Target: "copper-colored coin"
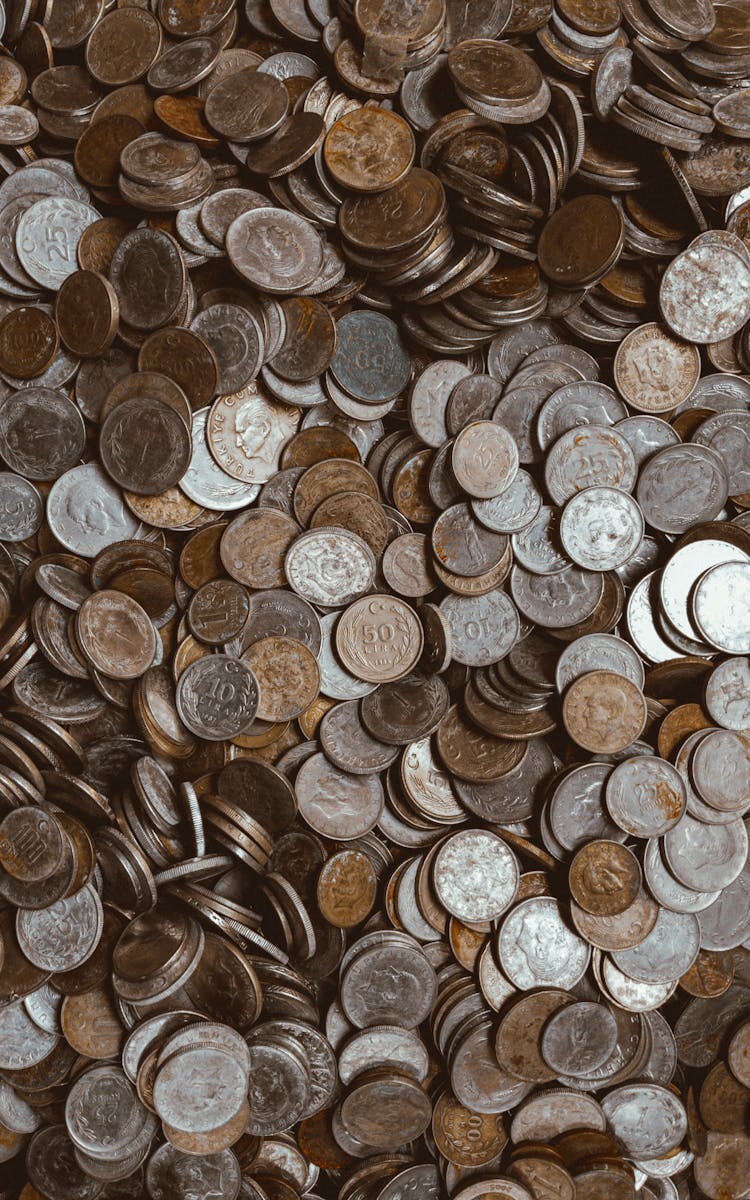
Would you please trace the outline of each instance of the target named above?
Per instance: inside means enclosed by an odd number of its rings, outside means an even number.
[[[619,210],[609,198],[592,194],[578,197],[564,205],[551,217],[541,234],[538,247],[540,267],[552,282],[560,287],[575,288],[593,283],[613,267],[622,250],[623,240],[623,221]]]
[[[340,493],[361,493],[375,500],[379,498],[378,487],[370,472],[358,463],[332,457],[311,465],[298,482],[294,490],[293,505],[295,515],[302,525],[307,525],[315,511],[327,498]]]
[[[570,685],[563,700],[563,720],[569,734],[577,744],[594,753],[610,753],[624,749],[641,736],[646,720],[646,704],[642,693],[633,682],[610,671],[595,671],[581,676]]]
[[[432,1123],[432,1132],[439,1150],[456,1167],[480,1167],[494,1160],[502,1151],[508,1139],[501,1114],[477,1114],[464,1107],[448,1090],[440,1096],[433,1110]]]
[[[283,450],[280,464],[283,469],[295,467],[309,467],[328,458],[347,459],[360,463],[360,454],[354,442],[344,431],[324,426],[313,427],[302,430],[292,437]]]
[[[103,590],[92,594],[81,606],[76,617],[76,630],[79,643],[88,661],[107,676],[118,679],[131,679],[142,675],[153,663],[156,650],[156,633],[148,616],[138,603],[119,591]]]
[[[316,895],[321,914],[338,928],[350,928],[363,922],[371,912],[377,894],[377,877],[370,859],[361,850],[343,850],[331,856],[324,865],[318,878]]]
[[[189,330],[173,327],[157,330],[148,337],[139,349],[138,360],[139,370],[161,373],[175,380],[184,390],[194,411],[201,408],[213,400],[218,384],[218,365],[213,351],[199,335]]]
[[[287,380],[298,382],[309,380],[321,374],[328,366],[334,353],[336,340],[336,325],[328,309],[319,301],[309,297],[296,297],[282,302],[285,328],[284,338],[280,348],[271,361],[273,370]]]
[[[154,102],[154,110],[161,123],[176,136],[188,139],[198,145],[209,149],[218,147],[221,143],[208,126],[203,117],[205,102],[197,96],[165,96],[157,96]]]
[[[80,994],[66,996],[61,1009],[61,1024],[68,1043],[80,1054],[93,1059],[108,1059],[119,1055],[126,1034],[117,1015],[109,990],[95,989]]]
[[[58,331],[53,320],[40,308],[22,306],[8,313],[0,322],[0,370],[18,379],[31,379],[42,375],[52,362],[58,347]]]
[[[724,994],[734,981],[735,969],[731,952],[706,950],[702,949],[692,967],[680,979],[680,986],[691,995],[703,998],[711,998]]]
[[[284,563],[288,551],[300,530],[293,518],[270,509],[248,511],[231,521],[222,535],[220,547],[221,560],[227,573],[239,582],[253,588],[269,588],[283,586],[285,582]]]
[[[147,10],[118,9],[105,15],[95,28],[86,45],[86,64],[93,77],[108,87],[117,87],[134,82],[145,75],[159,53],[162,43],[162,30],[156,18]]]
[[[216,579],[201,585],[193,595],[187,613],[188,622],[195,637],[209,645],[221,645],[239,636],[246,625],[250,612],[250,600],[245,588],[234,580]]]
[[[374,554],[380,555],[386,547],[388,536],[388,526],[387,519],[382,507],[377,500],[359,491],[338,491],[321,501],[315,509],[309,521],[310,529],[340,526],[358,535],[369,545]]]
[[[122,239],[133,227],[127,222],[117,217],[107,217],[95,222],[85,230],[78,244],[77,250],[78,264],[82,270],[93,271],[108,276],[109,268],[113,254]]]
[[[104,353],[116,337],[119,315],[119,306],[115,290],[104,276],[93,271],[79,270],[68,276],[58,293],[55,308],[55,315],[61,338],[68,348],[81,357],[96,357]]]
[[[569,879],[571,894],[577,903],[588,912],[596,916],[615,916],[629,908],[635,901],[641,889],[641,872],[636,856],[619,842],[596,840],[590,842],[576,854],[570,866]]]
[[[574,998],[566,991],[557,988],[543,990],[516,999],[505,1012],[499,1024],[495,1040],[495,1047],[498,1060],[502,1067],[518,1078],[535,1083],[545,1083],[555,1078],[555,1073],[541,1056],[540,1043],[543,1028],[551,1016],[571,1003]]]
[[[682,704],[674,708],[665,716],[660,725],[658,736],[658,749],[661,756],[666,759],[671,759],[689,735],[700,730],[711,728],[711,721],[699,704]]]
[[[414,136],[407,122],[401,117],[384,109],[362,107],[340,118],[329,130],[324,145],[325,162],[334,179],[343,186],[357,192],[378,192],[394,186],[403,180],[413,164],[415,151]]]
[[[221,573],[222,568],[219,553],[219,545],[227,522],[216,522],[193,534],[184,544],[180,557],[180,573],[189,586],[197,589],[203,584],[217,578]]]
[[[721,1133],[742,1133],[746,1128],[747,1111],[750,1100],[750,1089],[733,1077],[723,1062],[718,1062],[709,1072],[701,1084],[698,1100],[700,1116],[708,1129]]]
[[[261,694],[258,709],[258,716],[261,720],[288,721],[300,716],[310,705],[318,694],[320,683],[320,673],[316,659],[308,647],[292,638],[282,637],[265,637],[255,642],[244,652],[243,659],[250,667],[258,682]]]
[[[500,778],[516,767],[523,757],[525,750],[523,743],[504,740],[485,733],[465,719],[458,707],[454,706],[443,719],[438,728],[436,738],[439,753],[446,766],[460,778],[470,782],[486,782]]]
[[[120,152],[131,142],[145,132],[144,123],[129,114],[113,114],[102,118],[86,128],[76,143],[74,160],[78,174],[92,186],[99,188],[115,188],[120,170]]]

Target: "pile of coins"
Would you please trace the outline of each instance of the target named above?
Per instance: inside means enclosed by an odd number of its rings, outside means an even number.
[[[4,0],[0,93],[0,1200],[744,1200],[750,1183],[750,0],[337,0],[157,0],[144,7],[85,0]]]

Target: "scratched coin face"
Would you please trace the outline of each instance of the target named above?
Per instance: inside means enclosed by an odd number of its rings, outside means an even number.
[[[183,720],[191,731],[208,740],[221,740],[241,733],[255,720],[259,697],[257,683],[250,667],[238,660],[221,655],[200,658],[190,665],[180,677],[176,696],[178,709]]]

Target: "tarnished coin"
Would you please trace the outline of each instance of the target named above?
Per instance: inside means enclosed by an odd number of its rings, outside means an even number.
[[[143,674],[154,662],[157,638],[153,624],[140,604],[122,592],[104,589],[90,595],[79,608],[76,618],[76,630],[80,648],[88,660],[105,675],[119,679],[131,679]]]
[[[614,822],[626,832],[637,837],[660,837],[677,824],[685,813],[687,798],[685,784],[679,772],[670,764],[659,757],[644,756],[628,759],[618,764],[607,781],[605,791],[607,808]]]
[[[635,901],[641,889],[641,874],[637,859],[627,848],[614,841],[595,840],[589,842],[578,851],[570,865],[569,880],[571,894],[579,906],[596,916],[615,916],[629,908]]]
[[[295,784],[300,813],[314,831],[341,841],[349,841],[370,831],[376,824],[382,811],[384,800],[382,787],[377,777],[369,778],[353,775],[338,769],[328,762],[323,754],[315,754],[300,767]]]
[[[226,249],[236,271],[260,291],[284,295],[308,287],[315,280],[323,263],[323,243],[315,228],[304,218],[280,209],[268,207],[245,211],[232,222],[226,234]]]
[[[563,719],[570,735],[578,744],[595,753],[610,753],[625,749],[640,737],[646,721],[646,705],[642,692],[631,680],[609,671],[595,671],[581,676],[570,685],[563,700]]]
[[[277,721],[287,721],[299,716],[312,704],[318,695],[320,675],[316,657],[307,646],[291,637],[270,636],[260,638],[252,643],[242,656],[242,661],[250,667],[260,692],[256,715],[262,720]]]
[[[336,647],[345,668],[357,677],[373,683],[390,682],[407,675],[418,662],[422,652],[423,638],[422,628],[416,614],[409,605],[395,597],[369,595],[356,601],[342,614],[336,629]]]
[[[744,323],[750,313],[750,266],[740,248],[739,253],[727,245],[697,241],[671,262],[660,283],[659,304],[665,321],[677,336],[693,343],[717,342],[735,333]]]
[[[545,1062],[559,1075],[588,1075],[606,1062],[617,1046],[618,1034],[617,1022],[611,1013],[604,1005],[583,1001],[565,1005],[551,1016],[542,1033],[540,1049]]]
[[[175,410],[157,400],[135,398],[121,402],[112,410],[102,426],[100,434],[100,456],[108,474],[123,488],[141,495],[152,495],[162,493],[177,483],[185,473],[189,464],[192,450],[190,430]],[[135,435],[136,428],[146,440],[142,444]]]
[[[324,157],[326,165],[337,183],[355,192],[380,192],[396,185],[406,176],[414,161],[415,149],[414,135],[408,123],[399,115],[378,107],[360,107],[340,118],[329,128],[324,145]]]
[[[656,323],[641,325],[630,332],[618,347],[615,358],[614,373],[615,382],[624,399],[638,411],[649,413],[669,412],[686,399],[695,386],[700,374],[700,359],[696,348],[677,340]]]
[[[257,682],[250,668],[241,661],[222,655],[214,655],[198,659],[188,666],[179,679],[176,696],[178,710],[187,727],[198,736],[211,741],[235,736],[245,731],[257,715],[259,698]]]

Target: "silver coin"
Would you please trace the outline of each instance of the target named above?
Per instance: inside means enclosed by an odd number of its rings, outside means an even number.
[[[178,487],[191,499],[205,508],[217,511],[231,511],[248,506],[259,495],[260,483],[243,483],[224,472],[211,454],[206,437],[206,431],[209,409],[205,408],[192,413],[192,450],[189,466],[179,481]]]
[[[449,595],[440,604],[440,609],[447,618],[451,632],[454,660],[469,666],[483,666],[503,658],[510,650],[520,635],[520,620],[514,604],[506,594],[500,591],[494,591],[481,596],[473,597]]]
[[[496,532],[510,534],[520,532],[533,522],[542,505],[542,496],[531,476],[524,470],[520,469],[509,487],[503,492],[489,500],[473,500],[471,504],[472,510],[478,521],[487,528]]]
[[[692,599],[692,615],[700,635],[711,645],[729,654],[750,653],[750,621],[748,617],[750,598],[750,563],[727,562],[710,568],[701,577],[696,585]]]
[[[616,488],[595,486],[584,489],[569,499],[563,510],[560,522],[560,538],[567,555],[578,565],[588,570],[605,571],[624,566],[637,551],[644,533],[643,513],[631,495]]]
[[[78,269],[77,247],[84,230],[101,217],[95,209],[79,200],[49,196],[35,202],[20,218],[16,232],[16,248],[21,264],[30,277],[43,287],[56,292],[68,276]]]
[[[556,688],[560,694],[578,677],[593,670],[613,671],[624,675],[642,688],[644,683],[645,673],[641,658],[629,643],[623,639],[610,634],[590,634],[577,639],[564,648],[560,656],[555,671]]]
[[[748,838],[744,823],[738,818],[724,824],[707,825],[686,814],[675,828],[669,831],[664,838],[664,849],[667,863],[671,872],[684,885],[696,891],[725,888],[737,878],[744,866],[747,855]]]
[[[47,502],[47,519],[51,529],[58,541],[71,552],[92,558],[114,542],[133,538],[138,533],[139,523],[124,504],[121,493],[96,463],[89,463],[69,470],[56,481],[50,490]]]
[[[750,728],[750,664],[745,658],[735,657],[726,660],[715,667],[707,682],[705,690],[705,705],[707,711],[716,724],[728,729],[740,731]]]
[[[284,566],[288,582],[296,593],[311,603],[331,607],[340,607],[352,602],[371,588],[375,577],[375,558],[369,547],[358,535],[343,530],[317,529],[301,535],[287,553]]]
[[[557,901],[550,897],[536,897],[519,903],[503,920],[498,939],[498,953],[500,965],[509,980],[521,989],[550,986],[572,989],[587,970],[591,948],[565,924]]]
[[[610,951],[614,963],[631,978],[643,983],[667,984],[678,979],[689,970],[697,958],[700,948],[700,930],[696,916],[691,913],[678,913],[661,907],[655,925],[639,945],[628,949]]]
[[[258,685],[251,670],[242,660],[217,654],[198,659],[185,669],[178,682],[176,694],[177,709],[183,722],[190,731],[207,740],[216,741],[234,737],[246,731],[255,719],[259,701]]]
[[[685,785],[678,771],[669,763],[655,755],[628,759],[617,765],[608,779],[605,788],[606,805],[611,817],[621,829],[635,837],[649,838],[661,836],[680,822],[686,810],[687,799]]]

